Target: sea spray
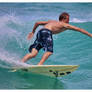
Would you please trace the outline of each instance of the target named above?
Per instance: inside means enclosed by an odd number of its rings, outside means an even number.
[[[26,63],[23,63],[20,61],[17,56],[15,57],[13,54],[11,54],[3,50],[3,52],[2,53],[0,52],[0,60],[1,62],[0,62],[0,67],[4,67],[4,68],[12,68],[12,67],[29,67],[30,65]],[[1,50],[0,50],[1,51]]]

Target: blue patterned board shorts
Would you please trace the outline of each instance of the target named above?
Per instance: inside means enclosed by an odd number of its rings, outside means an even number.
[[[29,47],[29,52],[33,51],[32,50],[32,48],[35,48],[38,52],[42,47],[43,49],[43,50],[47,52],[48,50],[48,52],[52,52],[53,54],[53,43],[52,32],[50,30],[43,28],[45,29],[40,29],[42,30],[38,31],[36,38],[36,39],[33,44]]]

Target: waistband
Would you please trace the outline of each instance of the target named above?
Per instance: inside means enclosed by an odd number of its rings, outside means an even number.
[[[45,31],[45,30],[50,32],[51,34],[52,32],[52,31],[48,29],[44,28],[43,28],[38,31]]]

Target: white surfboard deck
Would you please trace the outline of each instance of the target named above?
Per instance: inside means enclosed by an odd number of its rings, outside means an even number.
[[[19,68],[12,68],[15,70],[13,72],[19,71],[19,70],[32,73],[44,75],[52,77],[61,77],[65,75],[69,74],[76,70],[79,66],[80,65],[31,65],[30,67],[22,68],[17,67]]]

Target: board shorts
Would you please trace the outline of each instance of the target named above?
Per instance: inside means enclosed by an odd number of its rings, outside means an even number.
[[[53,54],[53,43],[52,32],[50,30],[43,28],[45,29],[41,29],[40,32],[39,30],[36,36],[36,40],[34,42],[29,48],[29,52],[33,51],[32,50],[32,48],[35,48],[39,53],[39,51],[42,47],[45,52],[49,51],[47,52],[52,52]]]

